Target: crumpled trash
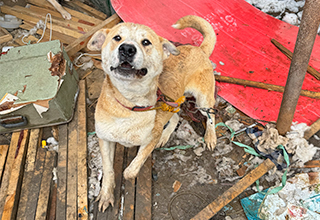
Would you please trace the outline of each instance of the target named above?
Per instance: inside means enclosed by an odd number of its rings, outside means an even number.
[[[22,21],[16,17],[12,15],[4,15],[4,17],[0,16],[0,26],[4,28],[5,28],[10,31],[17,28],[21,25]]]
[[[242,205],[246,215],[249,220],[258,220],[262,219],[267,220],[281,220],[285,219],[292,220],[311,220],[320,219],[320,177],[320,172],[314,172],[310,173],[305,173],[299,174],[288,180],[287,184],[282,190],[275,194],[267,195],[266,191],[257,193],[241,200]]]
[[[304,123],[299,124],[295,124],[291,126],[291,130],[284,136],[280,135],[274,125],[267,124],[265,129],[262,133],[262,135],[258,137],[254,134],[248,134],[250,138],[252,138],[254,142],[258,143],[257,145],[257,149],[262,152],[266,154],[270,154],[275,151],[278,146],[280,145],[284,146],[287,152],[292,155],[292,161],[296,163],[296,166],[302,166],[306,162],[312,159],[316,152],[319,148],[313,145],[308,143],[308,141],[304,137],[304,132],[310,128]]]

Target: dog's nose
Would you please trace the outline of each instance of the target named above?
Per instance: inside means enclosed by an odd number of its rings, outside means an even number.
[[[134,59],[132,59],[136,53],[136,51],[137,51],[135,46],[130,44],[122,44],[119,48],[120,60],[123,61],[128,61],[130,62]]]

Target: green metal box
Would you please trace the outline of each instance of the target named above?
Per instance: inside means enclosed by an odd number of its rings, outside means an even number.
[[[60,41],[59,40],[29,45],[13,48],[6,53],[0,56],[0,133],[16,131],[17,130],[41,127],[56,125],[68,122],[72,119],[78,91],[78,84],[79,78],[71,62]]]

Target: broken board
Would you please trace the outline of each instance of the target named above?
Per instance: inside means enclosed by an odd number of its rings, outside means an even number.
[[[176,42],[200,45],[203,37],[196,31],[192,29],[178,30],[171,27],[180,17],[191,14],[201,16],[211,23],[217,35],[217,42],[213,53],[210,58],[217,66],[216,70],[222,75],[277,85],[285,86],[290,64],[290,60],[271,43],[271,39],[275,39],[287,48],[293,52],[298,31],[298,27],[286,23],[276,19],[260,11],[243,0],[232,0],[228,1],[218,0],[214,1],[206,0],[197,1],[189,0],[138,1],[122,0],[111,0],[113,7],[123,21],[139,23],[149,26],[159,35]],[[253,118],[269,121],[276,121],[278,116],[282,98],[282,93],[226,83],[217,83],[219,95],[246,114]],[[309,125],[316,121],[320,116],[320,100],[300,96],[293,121],[303,122]],[[317,36],[309,64],[317,70],[320,70],[320,38]],[[311,91],[320,92],[320,83],[310,75],[306,75],[302,89]]]
[[[1,55],[0,64],[1,71],[11,74],[0,74],[0,80],[1,84],[0,89],[0,132],[10,132],[23,129],[55,125],[68,122],[72,119],[76,99],[78,91],[78,76],[60,41],[57,40],[48,42],[23,46],[10,49],[7,53]],[[14,120],[18,118],[18,123]]]

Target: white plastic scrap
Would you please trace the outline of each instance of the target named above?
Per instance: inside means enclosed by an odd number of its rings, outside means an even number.
[[[223,158],[217,159],[216,164],[215,162],[217,172],[219,173],[219,178],[231,181],[235,180],[233,178],[233,177],[235,174],[234,170],[240,169],[239,168],[239,167],[235,162],[235,161],[230,158],[224,157]],[[235,179],[239,178],[241,177],[237,177]]]
[[[298,16],[299,15],[297,15],[293,13],[287,13],[286,11],[284,18],[283,16],[282,20],[290,24],[298,26],[300,23]]]
[[[304,1],[300,1],[296,2],[295,0],[252,0],[245,0],[252,5],[253,5],[258,8],[262,11],[266,13],[278,13],[278,12],[282,13],[286,11],[286,10],[297,13],[300,10],[298,9],[304,6]]]
[[[202,141],[202,137],[199,136],[193,129],[187,120],[180,118],[180,122],[181,122],[178,128],[175,132],[173,132],[167,143],[164,147],[173,146],[182,146],[186,145],[199,146],[205,147],[205,143]]]
[[[312,159],[316,152],[319,148],[314,146],[307,141],[304,137],[304,132],[310,128],[304,123],[299,124],[295,124],[291,126],[291,130],[287,133],[285,137],[281,136],[278,132],[276,128],[272,125],[267,124],[265,129],[260,137],[256,138],[259,140],[258,148],[260,151],[268,154],[275,150],[279,145],[283,145],[286,149],[289,154],[293,154],[293,162],[297,162],[297,166],[302,166],[306,162]],[[252,135],[249,136],[252,137]]]
[[[265,129],[260,137],[258,137],[259,142],[258,146],[257,146],[260,151],[267,154],[272,152],[273,151],[280,145],[286,146],[288,139],[280,135],[279,135],[278,131],[275,127],[274,125],[267,124]]]
[[[232,131],[237,131],[244,127],[244,126],[245,125],[237,120],[228,120],[230,121],[226,121],[225,124],[231,128],[232,129],[234,130]]]
[[[316,152],[316,151],[320,149],[320,148],[316,147],[312,144],[309,144],[307,140],[303,138],[304,136],[305,131],[309,129],[309,128],[305,123],[301,123],[299,124],[295,124],[291,126],[291,131],[286,134],[286,136],[288,139],[288,143],[286,147],[287,151],[290,153],[294,153],[293,160],[294,161],[298,161],[296,165],[301,166],[306,162],[312,159]]]
[[[288,180],[284,188],[276,194],[268,195],[265,198],[259,209],[260,210],[259,217],[263,219],[270,220],[280,220],[284,219],[297,220],[310,220],[319,219],[320,215],[317,213],[320,209],[318,188],[319,184],[319,173],[313,173],[312,178],[306,173],[298,174],[294,177]]]
[[[47,145],[46,148],[50,151],[54,151],[58,152],[59,148],[59,144],[55,139],[54,137],[49,137],[46,141]]]

